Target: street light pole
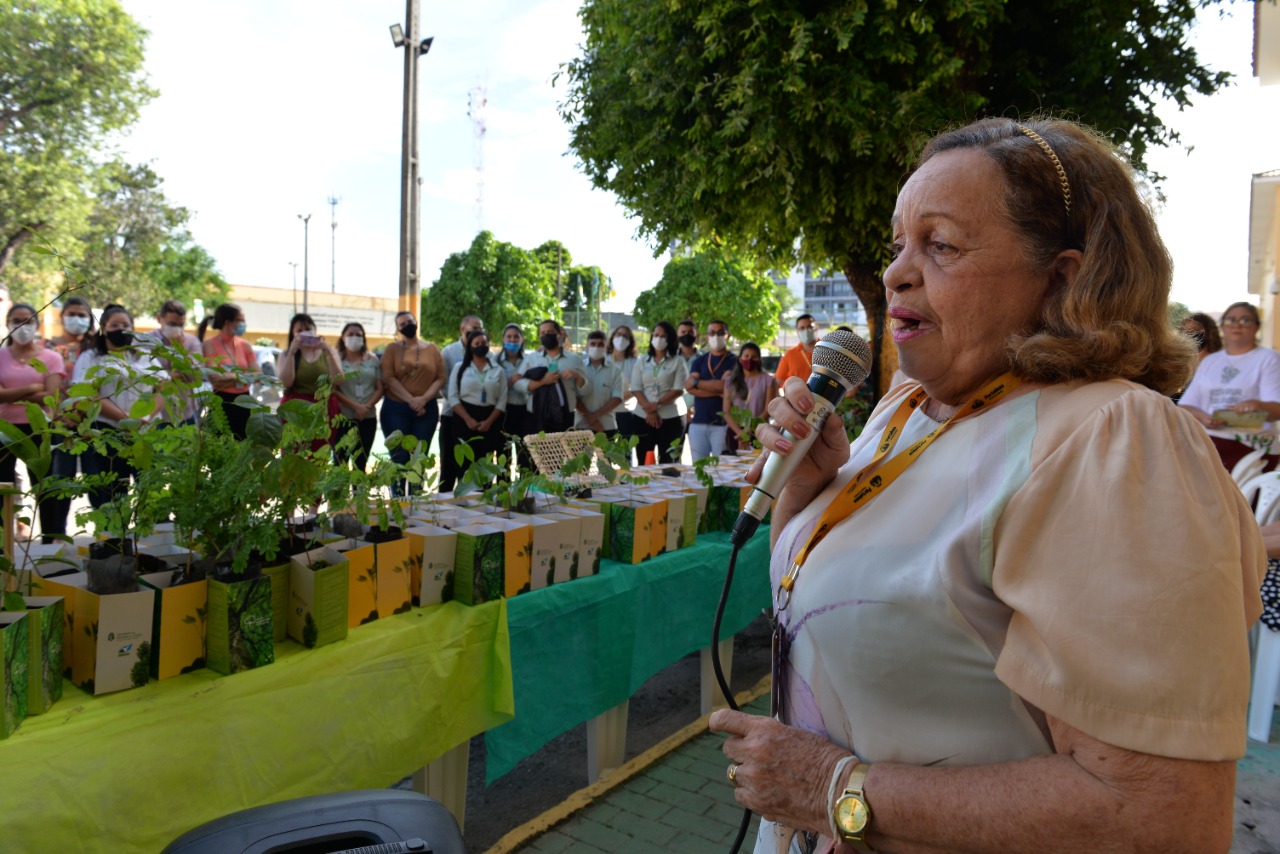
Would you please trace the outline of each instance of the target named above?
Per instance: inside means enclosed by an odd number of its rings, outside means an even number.
[[[398,24],[390,26],[394,46],[405,49],[402,134],[401,207],[401,232],[399,286],[399,309],[411,312],[416,318],[420,313],[419,232],[419,212],[420,208],[417,105],[418,101],[418,59],[429,51],[433,41],[431,37],[420,40],[418,0],[406,0],[406,23],[404,27]]]
[[[303,313],[308,313],[309,279],[309,221],[312,214],[303,215],[299,214],[298,217],[304,224],[304,260],[303,264],[304,270]]]
[[[288,262],[292,269],[293,307],[294,314],[297,314],[297,269],[299,262]]]

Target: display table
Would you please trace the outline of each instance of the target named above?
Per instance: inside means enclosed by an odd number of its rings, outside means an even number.
[[[277,644],[275,664],[224,678],[206,670],[95,699],[66,682],[64,697],[47,715],[29,718],[12,738],[0,743],[4,851],[54,851],[155,852],[192,827],[244,808],[296,797],[354,789],[387,787],[476,735],[513,717],[513,700],[505,601],[472,608],[450,603],[384,619],[352,630],[347,640],[309,651],[291,642]]]
[[[555,737],[626,702],[649,677],[688,654],[710,646],[713,617],[724,581],[730,550],[727,533],[700,534],[695,545],[632,566],[604,560],[599,575],[523,594],[508,601],[516,719],[486,733],[486,783],[492,783]],[[720,633],[726,638],[742,629],[771,604],[768,583],[769,529],[765,527],[742,549]]]

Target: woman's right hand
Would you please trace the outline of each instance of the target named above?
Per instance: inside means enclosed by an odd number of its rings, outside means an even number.
[[[778,531],[787,520],[821,492],[850,457],[850,445],[841,419],[833,414],[824,423],[822,431],[796,469],[779,496],[774,508],[774,518],[782,523],[773,527]],[[754,434],[768,452],[759,457],[745,477],[749,483],[758,483],[768,453],[790,453],[793,449],[792,442],[781,435],[784,429],[797,438],[805,438],[811,429],[804,418],[813,410],[814,402],[813,394],[802,379],[794,377],[787,379],[785,387],[786,397],[774,398],[768,405],[770,420],[757,426]]]

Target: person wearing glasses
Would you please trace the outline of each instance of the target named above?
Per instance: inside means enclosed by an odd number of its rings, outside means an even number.
[[[1236,302],[1224,312],[1221,322],[1223,349],[1204,357],[1178,403],[1206,428],[1225,466],[1230,470],[1241,458],[1257,448],[1269,445],[1275,436],[1274,427],[1280,416],[1280,353],[1257,344],[1260,321],[1257,309],[1247,302]],[[1237,416],[1258,417],[1253,413],[1266,413],[1262,425],[1236,421]]]

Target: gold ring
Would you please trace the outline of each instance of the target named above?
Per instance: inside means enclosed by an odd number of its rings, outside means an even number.
[[[736,777],[736,773],[741,764],[731,763],[728,767],[727,772],[727,776],[730,783],[736,788],[737,786]]]

